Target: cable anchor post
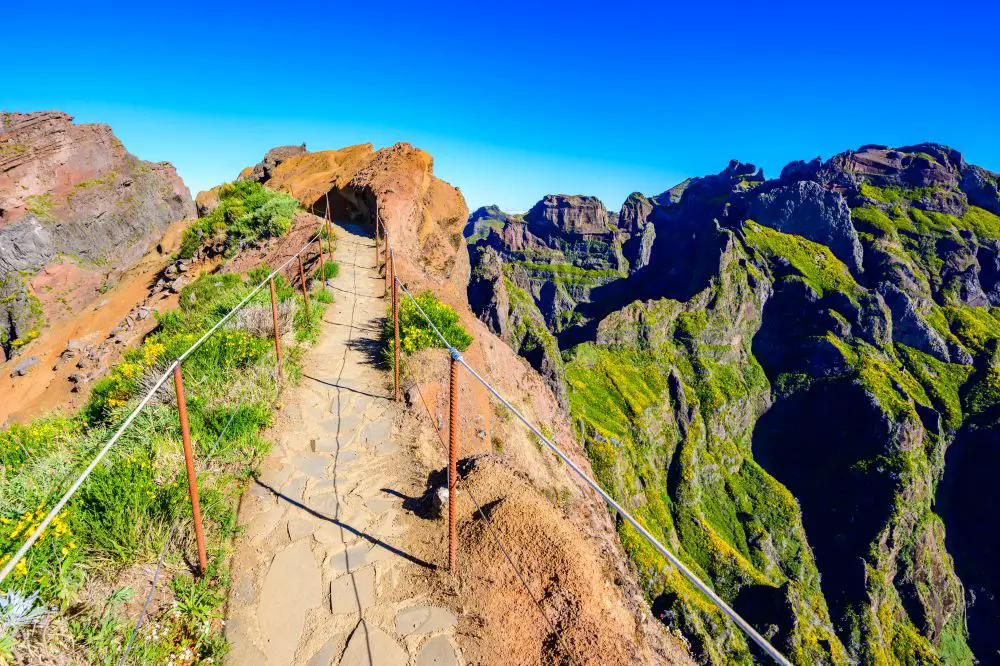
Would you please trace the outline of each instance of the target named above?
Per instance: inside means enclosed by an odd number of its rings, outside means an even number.
[[[207,570],[207,558],[204,534],[201,515],[196,473],[194,461],[187,408],[182,375],[181,365],[178,360],[174,366],[173,373],[185,462],[198,554],[199,561],[200,575],[204,576]]]

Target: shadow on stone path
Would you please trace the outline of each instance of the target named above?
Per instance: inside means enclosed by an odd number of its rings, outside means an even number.
[[[348,224],[335,224],[338,240],[335,256],[342,269],[330,286],[336,300],[327,309],[319,342],[304,355],[301,385],[285,389],[286,408],[282,422],[273,429],[274,448],[241,503],[240,523],[245,529],[235,544],[226,634],[232,647],[227,664],[385,666],[461,665],[453,635],[457,618],[446,609],[424,605],[425,596],[412,588],[412,571],[435,566],[409,554],[403,546],[407,529],[417,524],[400,500],[416,464],[392,435],[400,408],[388,398],[386,373],[379,366],[378,338],[386,308],[383,281],[373,268],[373,243],[368,229]]]

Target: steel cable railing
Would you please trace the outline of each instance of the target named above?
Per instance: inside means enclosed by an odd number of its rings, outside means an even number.
[[[165,558],[183,516],[179,514],[172,523],[166,540],[158,555],[157,562],[147,595],[123,654],[119,662],[119,666],[124,666],[136,638],[144,623]],[[269,354],[262,357],[258,362],[252,372],[253,380],[248,382],[242,396],[222,430],[209,450],[201,459],[203,470],[207,467],[242,407],[251,394],[251,387],[260,376],[264,361],[270,357]],[[209,509],[214,509],[221,499],[210,505]]]
[[[444,336],[396,274],[393,248],[388,238],[388,232],[383,222],[382,226],[386,241],[386,276],[393,281],[393,293],[397,287],[401,289],[450,354],[452,367],[451,392],[455,395],[454,367],[461,365],[491,394],[507,409],[519,419],[531,432],[566,464],[580,479],[600,496],[615,512],[625,520],[717,607],[729,617],[747,636],[778,663],[784,666],[791,666],[790,662],[744,619],[642,525],[589,476],[476,371],[465,360],[460,353]],[[395,332],[395,381],[397,400],[399,387],[398,371],[399,365],[398,304],[394,295],[393,312]],[[451,478],[454,468],[454,452],[449,463],[449,505],[454,497],[455,480]],[[448,526],[452,541],[449,546],[450,561],[454,561],[454,524]],[[380,221],[376,207],[376,230]]]
[[[305,245],[267,276],[244,298],[176,359],[170,363],[148,392],[143,396],[137,406],[132,410],[109,440],[71,485],[0,571],[0,584],[4,581],[46,530],[54,518],[65,506],[105,456],[119,440],[138,415],[142,411],[171,375],[177,376],[180,365],[224,324],[228,321],[268,284],[272,286],[272,306],[274,302],[273,280],[277,276],[312,246],[313,242],[322,237],[324,230],[322,226],[319,231],[311,237]],[[197,507],[197,488],[192,484],[191,491],[193,504]],[[277,332],[277,324],[275,324],[276,350],[280,348]],[[199,550],[203,551],[203,537],[199,536]],[[196,527],[200,533],[200,519],[196,517]],[[202,570],[205,563],[201,556]],[[328,219],[323,226],[328,227]]]

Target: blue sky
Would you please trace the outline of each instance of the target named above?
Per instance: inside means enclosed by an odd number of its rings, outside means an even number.
[[[1000,48],[995,33],[1000,13],[996,2],[916,2],[815,3],[514,3],[300,3],[288,10],[275,3],[134,3],[120,8],[91,4],[79,17],[55,6],[16,2],[5,8],[5,55],[0,110],[61,109],[83,122],[108,122],[130,150],[144,159],[173,161],[193,192],[230,179],[274,145],[305,142],[312,151],[371,141],[378,147],[406,140],[434,154],[437,175],[462,188],[471,207],[496,202],[509,211],[523,210],[548,192],[594,194],[616,209],[631,190],[656,194],[688,176],[719,172],[732,157],[759,165],[773,177],[787,161],[829,155],[867,143],[904,144],[933,139],[961,150],[969,161],[1000,172]]]

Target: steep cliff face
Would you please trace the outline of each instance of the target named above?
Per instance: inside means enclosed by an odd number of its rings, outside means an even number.
[[[0,297],[0,345],[7,356],[34,337],[44,322],[43,307],[32,285],[33,276],[42,268],[60,266],[76,274],[75,282],[84,286],[91,297],[116,279],[122,270],[135,265],[172,222],[194,215],[195,211],[189,192],[170,164],[145,162],[129,154],[107,125],[74,124],[70,116],[57,112],[5,113],[0,116]],[[53,307],[48,314],[57,317],[66,314]],[[66,293],[59,295],[65,303],[71,300]]]
[[[1000,628],[991,602],[966,599],[992,599],[999,591],[986,563],[997,554],[994,520],[977,508],[967,482],[977,482],[994,455],[1000,406],[1000,315],[997,285],[1000,198],[995,174],[966,163],[959,152],[932,143],[896,149],[871,145],[829,159],[791,163],[772,181],[752,166],[734,162],[717,175],[692,179],[654,198],[631,194],[612,224],[591,199],[547,197],[537,207],[547,225],[511,218],[469,248],[473,267],[470,300],[482,319],[554,383],[564,383],[569,410],[581,425],[585,445],[601,481],[797,663],[971,663],[970,645],[977,655],[995,655]],[[619,530],[658,616],[684,632],[705,661],[722,664],[750,658],[753,648],[624,524]],[[587,277],[586,287],[560,285],[564,275]],[[525,321],[545,324],[546,330],[522,336]],[[539,262],[531,253],[559,251]],[[547,345],[524,345],[524,339],[547,340]],[[600,264],[610,273],[586,274]]]

